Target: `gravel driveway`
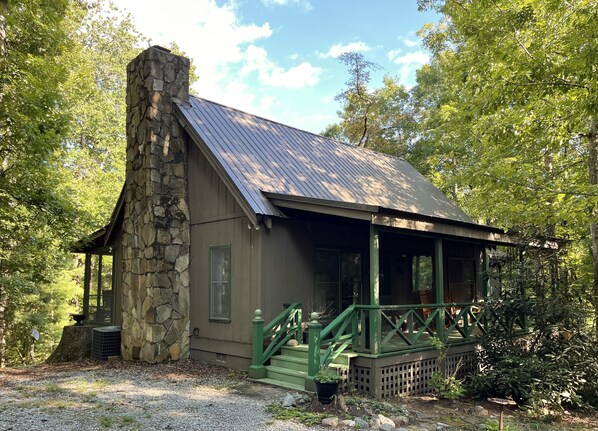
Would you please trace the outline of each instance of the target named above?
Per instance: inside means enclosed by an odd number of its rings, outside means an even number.
[[[221,367],[208,366],[191,360],[170,364],[151,365],[127,362],[63,364],[28,368],[0,370],[0,431],[59,430],[178,430],[182,431],[205,430],[316,430],[322,427],[307,427],[296,423],[275,421],[264,410],[265,406],[284,397],[285,391],[246,381],[242,375]]]

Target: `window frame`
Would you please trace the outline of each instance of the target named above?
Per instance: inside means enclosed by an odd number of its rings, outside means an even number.
[[[208,288],[209,292],[208,309],[208,320],[213,322],[226,323],[230,323],[232,312],[231,308],[232,278],[232,270],[233,266],[232,261],[232,248],[230,243],[225,245],[217,245],[209,246],[208,253],[209,262],[208,275]],[[229,263],[229,280],[228,280],[225,292],[227,307],[228,311],[227,316],[214,316],[213,303],[214,292],[213,288],[216,283],[225,283],[221,280],[215,281],[213,278],[213,252],[217,250],[227,250]]]

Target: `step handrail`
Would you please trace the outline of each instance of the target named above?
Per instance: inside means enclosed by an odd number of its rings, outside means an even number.
[[[249,372],[251,378],[261,378],[265,377],[265,365],[270,358],[275,354],[290,340],[294,338],[299,342],[301,341],[302,325],[302,303],[292,303],[269,323],[264,326],[261,309],[257,309],[252,323],[253,327],[252,354],[252,362]]]

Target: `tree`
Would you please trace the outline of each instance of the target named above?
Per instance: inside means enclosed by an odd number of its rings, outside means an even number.
[[[5,31],[2,46],[4,56],[0,70],[0,366],[4,366],[7,323],[14,314],[11,304],[26,291],[34,290],[36,284],[46,281],[51,267],[56,263],[57,237],[68,237],[72,227],[71,220],[75,219],[73,207],[60,189],[57,179],[53,175],[60,163],[61,144],[68,118],[61,108],[60,87],[66,78],[67,71],[58,59],[69,44],[62,25],[69,3],[59,0],[47,2],[39,0],[4,4],[2,21]]]
[[[368,87],[370,79],[370,71],[380,68],[379,66],[366,60],[361,53],[343,53],[338,59],[348,67],[350,78],[346,83],[347,88],[336,96],[337,101],[341,101],[340,124],[330,124],[322,134],[341,141],[347,141],[355,145],[399,156],[405,155],[413,132],[413,121],[410,109],[410,100],[408,91],[395,79],[385,75],[382,88],[372,90]]]
[[[598,2],[594,0],[555,1],[551,0],[524,0],[459,1],[419,0],[420,8],[434,8],[445,17],[439,25],[425,27],[421,33],[427,47],[432,53],[432,63],[418,73],[418,88],[414,90],[422,125],[418,151],[445,190],[453,189],[453,196],[480,220],[540,236],[564,236],[573,240],[572,248],[583,249],[583,244],[589,245],[593,269],[592,301],[598,317],[598,194],[597,147],[598,77],[596,70],[598,55]],[[441,84],[433,89],[434,82]]]

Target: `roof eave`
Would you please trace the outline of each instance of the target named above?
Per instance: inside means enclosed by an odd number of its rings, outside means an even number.
[[[259,222],[258,214],[251,206],[243,194],[222,165],[205,143],[203,139],[192,125],[188,121],[178,104],[174,104],[175,107],[174,112],[176,118],[194,142],[224,183],[228,189],[237,201],[253,226],[258,226]]]

